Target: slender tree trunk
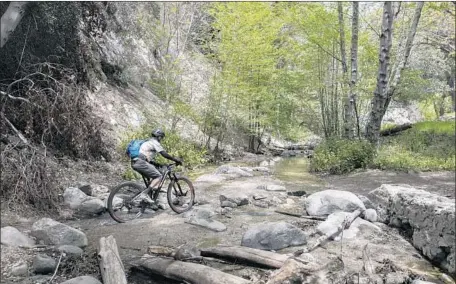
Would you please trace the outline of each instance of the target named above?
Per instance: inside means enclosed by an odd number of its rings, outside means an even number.
[[[368,123],[366,129],[366,138],[374,144],[378,141],[381,124],[382,120],[397,87],[400,82],[402,70],[405,68],[409,57],[424,3],[425,2],[417,2],[417,4],[412,24],[408,33],[404,51],[400,58],[398,65],[397,70],[393,70],[394,74],[391,82],[388,82],[387,76],[389,59],[389,53],[391,45],[392,25],[393,20],[391,7],[387,8],[387,3],[385,3],[384,14],[381,39],[379,75],[377,79],[377,88],[374,93],[374,97],[372,101],[372,107]],[[387,42],[388,47],[385,49],[384,41],[388,38],[384,38],[384,35],[390,36],[388,44]],[[382,63],[382,56],[385,62]]]
[[[377,84],[371,104],[371,110],[366,128],[366,138],[373,143],[376,143],[378,140],[381,123],[383,116],[383,110],[386,100],[388,80],[388,70],[390,58],[390,53],[392,42],[392,31],[393,17],[392,2],[384,2],[382,25],[380,38],[379,61],[379,66],[377,78]]]
[[[348,104],[346,116],[346,125],[345,130],[346,132],[348,127],[348,133],[346,133],[350,139],[354,137],[354,131],[355,125],[354,120],[354,116],[356,116],[356,124],[358,129],[357,133],[359,137],[359,124],[357,112],[356,107],[356,96],[355,89],[357,81],[358,67],[357,68],[358,56],[358,30],[359,6],[359,2],[353,2],[352,32],[351,43],[351,78],[349,83],[350,89],[348,100]]]
[[[7,9],[2,16],[0,22],[0,49],[5,45],[9,38],[16,28],[21,20],[23,18],[26,6],[30,2],[21,2],[11,1]]]

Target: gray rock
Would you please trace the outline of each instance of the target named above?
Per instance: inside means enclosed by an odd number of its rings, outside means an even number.
[[[375,209],[366,209],[362,214],[363,219],[370,222],[377,222],[378,216],[377,218],[377,213]]]
[[[406,226],[412,230],[412,245],[419,250],[428,258],[439,264],[439,267],[451,274],[456,273],[455,262],[456,255],[455,248],[455,205],[454,200],[421,190],[416,189],[408,185],[403,185],[384,184],[367,195],[378,208],[382,217],[381,220],[390,224],[394,223],[398,226]]]
[[[210,219],[208,219],[198,218],[193,216],[183,221],[186,223],[203,227],[207,228],[213,231],[219,232],[226,231],[227,227],[222,223],[218,221]]]
[[[237,204],[233,202],[226,200],[221,202],[221,207],[224,208],[226,207],[235,208],[237,207]]]
[[[100,281],[95,278],[91,276],[79,276],[63,282],[60,284],[102,284]]]
[[[206,174],[197,178],[195,181],[196,182],[214,183],[218,183],[226,180],[226,177],[220,175],[212,174]]]
[[[199,249],[193,246],[186,245],[182,245],[184,246],[180,246],[175,252],[174,255],[174,259],[179,260],[183,260],[191,258],[195,258],[201,256],[201,253]]]
[[[266,188],[267,191],[284,192],[286,191],[286,188],[283,186],[279,185],[275,185],[271,184],[273,185],[267,185]]]
[[[262,161],[259,165],[261,167],[268,167],[269,166],[269,162],[265,160],[266,161]]]
[[[261,200],[256,200],[252,202],[253,205],[261,208],[267,208],[269,207],[269,203],[267,201]]]
[[[221,194],[219,198],[221,203],[225,201],[233,202],[234,203],[238,206],[247,205],[249,204],[249,198],[247,195],[239,193],[235,193],[233,194]]]
[[[34,246],[35,245],[35,241],[15,228],[10,226],[6,226],[6,227],[1,228],[1,244],[17,247],[20,246],[29,248]]]
[[[413,284],[435,284],[435,282],[431,282],[422,280],[414,280],[410,283]]]
[[[298,228],[288,223],[281,221],[283,222],[271,222],[259,224],[253,227],[249,228],[243,236],[241,244],[243,246],[266,250],[277,250],[288,247],[306,244],[307,238],[304,232]]]
[[[106,208],[104,202],[98,198],[89,196],[87,195],[79,189],[74,187],[70,187],[65,190],[63,195],[65,204],[69,205],[69,207],[77,212],[82,214],[89,215],[98,214],[104,212]],[[103,197],[106,198],[106,196]]]
[[[235,167],[227,165],[222,165],[214,171],[214,174],[219,175],[223,174],[228,175],[232,175],[235,177],[251,177],[254,175],[251,173],[243,170],[238,167]]]
[[[58,247],[58,251],[66,253],[67,255],[80,256],[83,254],[83,250],[80,248],[76,246],[70,245],[63,245]]]
[[[70,187],[66,189],[65,190],[63,195],[64,201],[64,203],[68,205],[72,209],[77,209],[81,204],[81,203],[89,198],[90,197],[78,188],[74,187]]]
[[[89,215],[98,214],[102,213],[106,210],[105,203],[101,200],[97,198],[89,197],[89,198],[81,203],[76,209],[78,212]]]
[[[366,208],[367,209],[375,209],[375,205],[371,202],[369,198],[363,195],[357,195],[360,200],[362,201]]]
[[[103,185],[100,185],[94,184],[92,185],[91,186],[91,196],[100,198],[106,195],[107,193],[109,196],[110,191],[108,187]]]
[[[55,269],[56,265],[56,261],[53,258],[46,255],[45,255],[40,254],[36,255],[33,261],[33,268],[36,274],[46,274],[53,273]]]
[[[27,263],[20,261],[12,266],[11,270],[11,274],[15,276],[24,276],[28,275],[28,267]]]
[[[82,182],[78,183],[76,187],[86,194],[86,195],[91,196],[92,196],[92,188],[90,184]]]
[[[323,216],[328,215],[332,213],[340,211],[347,212],[352,212],[360,208],[363,212],[366,209],[363,203],[356,195],[348,191],[330,190],[319,191],[308,196],[305,201],[305,207],[308,215],[313,216]]]
[[[186,218],[194,217],[204,219],[209,219],[216,215],[216,214],[213,210],[206,208],[201,207],[197,208],[193,208],[192,210],[188,211],[183,214],[183,217]]]
[[[260,194],[255,194],[253,197],[254,200],[259,200],[266,199],[267,197],[266,195]]]
[[[37,240],[42,241],[47,244],[56,245],[72,245],[80,247],[84,247],[87,246],[88,242],[86,235],[81,231],[64,224],[58,222],[49,218],[42,218],[34,223],[32,227],[31,235],[35,237]]]

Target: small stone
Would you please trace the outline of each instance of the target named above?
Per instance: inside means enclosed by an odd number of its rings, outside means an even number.
[[[268,197],[265,195],[259,194],[255,194],[253,197],[254,200],[260,200],[265,199]]]
[[[299,197],[304,196],[307,194],[306,191],[302,190],[297,190],[299,191],[291,191],[287,192],[287,195],[290,196],[295,196]]]
[[[226,201],[222,201],[221,203],[221,207],[224,208],[226,207],[235,208],[237,207],[237,204],[233,202],[225,200]]]
[[[13,265],[11,269],[11,274],[15,276],[26,276],[28,273],[28,267],[26,263],[21,261]]]
[[[76,246],[68,245],[63,245],[58,247],[58,251],[66,253],[67,255],[80,256],[83,254],[83,250],[80,248]]]
[[[269,207],[269,203],[267,201],[261,200],[256,200],[252,202],[253,205],[261,208],[267,208]]]
[[[375,209],[366,209],[363,213],[363,219],[370,222],[377,222],[378,216],[377,218],[377,213]]]
[[[266,188],[267,191],[286,191],[286,188],[284,186],[278,185],[267,185]]]
[[[48,274],[54,272],[56,265],[56,261],[52,258],[46,255],[44,255],[38,254],[40,255],[36,255],[33,261],[33,266],[35,273],[40,274]]]

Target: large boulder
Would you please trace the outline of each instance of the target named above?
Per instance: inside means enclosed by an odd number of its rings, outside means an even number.
[[[100,281],[95,278],[91,276],[79,276],[63,282],[60,284],[102,284]]]
[[[219,201],[220,199],[221,204],[226,201],[236,204],[237,206],[248,205],[249,203],[249,196],[246,195],[241,193],[232,193],[228,194],[223,194],[219,196]],[[229,207],[231,206],[226,206]]]
[[[335,212],[341,211],[346,212],[352,212],[358,209],[365,210],[365,206],[361,200],[354,194],[350,192],[346,191],[332,190],[326,190],[318,192],[309,195],[305,201],[305,205],[308,215],[313,216],[325,216]]]
[[[10,226],[6,226],[6,227],[1,228],[1,244],[18,247],[18,246],[25,247],[29,248],[34,246],[35,245],[35,241],[15,228]]]
[[[38,241],[42,241],[46,244],[57,245],[72,245],[80,247],[87,247],[88,241],[86,235],[81,231],[64,224],[58,222],[52,219],[48,218],[42,218],[33,224],[31,233]]]
[[[65,190],[63,195],[64,199],[64,203],[68,205],[72,209],[79,213],[86,215],[90,215],[97,214],[104,212],[106,208],[105,206],[105,202],[98,198],[89,196],[83,192],[79,189],[74,187],[70,187]]]
[[[265,250],[279,250],[287,247],[294,246],[303,245],[307,243],[307,238],[304,232],[298,228],[288,223],[282,221],[280,222],[271,222],[259,224],[253,227],[249,228],[243,236],[241,244],[243,246]]]
[[[455,205],[454,200],[444,197],[422,190],[416,189],[408,185],[391,185],[385,184],[369,193],[370,200],[375,203],[382,221],[391,225],[398,226],[412,231],[412,244],[418,249],[427,257],[437,264],[443,269],[453,275],[456,275],[455,262]]]

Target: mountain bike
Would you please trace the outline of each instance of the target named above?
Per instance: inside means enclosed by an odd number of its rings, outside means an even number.
[[[108,211],[111,217],[117,222],[122,223],[136,219],[142,216],[146,209],[152,206],[140,198],[140,194],[145,193],[157,204],[157,199],[166,179],[170,181],[167,191],[167,198],[170,208],[175,212],[179,214],[191,209],[193,205],[195,197],[195,191],[192,183],[187,177],[179,176],[174,172],[175,163],[163,165],[164,170],[157,189],[153,190],[148,189],[151,180],[144,176],[142,176],[145,186],[139,184],[134,182],[125,182],[112,189],[108,198],[107,203]]]

